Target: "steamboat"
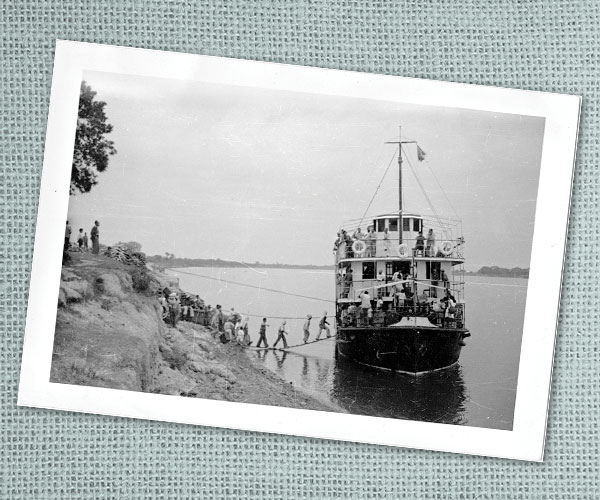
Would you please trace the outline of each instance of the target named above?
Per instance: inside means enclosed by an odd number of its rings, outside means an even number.
[[[414,141],[403,141],[400,128],[400,139],[392,144],[398,145],[398,211],[347,222],[340,229],[334,248],[336,285],[336,319],[337,323],[336,354],[367,366],[379,369],[414,374],[422,374],[450,367],[458,361],[461,350],[470,334],[465,325],[465,314],[463,270],[464,259],[462,251],[464,244],[460,221],[435,216],[427,217],[403,210],[402,166],[404,156],[416,176],[406,149],[416,147],[418,161],[424,160],[425,154]]]

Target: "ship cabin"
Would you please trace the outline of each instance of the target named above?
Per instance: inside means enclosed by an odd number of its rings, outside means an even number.
[[[425,326],[442,326],[461,329],[464,324],[464,285],[462,269],[464,261],[462,253],[463,240],[460,222],[437,218],[431,220],[416,214],[403,213],[401,229],[399,225],[400,219],[397,212],[376,216],[366,221],[350,221],[341,227],[334,248],[336,276],[336,300],[338,325],[343,327],[390,326],[400,325],[408,318],[416,318]],[[367,311],[363,299],[364,292],[368,293],[371,306]]]

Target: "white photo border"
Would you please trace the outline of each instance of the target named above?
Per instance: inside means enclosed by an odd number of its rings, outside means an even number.
[[[30,287],[18,400],[19,405],[264,432],[536,461],[542,462],[560,298],[562,275],[581,100],[578,96],[564,95],[261,62],[57,40],[56,48]],[[310,93],[545,117],[545,127],[527,297],[513,426],[511,431],[228,402],[53,383],[49,382],[62,258],[64,223],[67,217],[71,168],[81,80],[84,71],[106,72]],[[245,414],[243,420],[232,405]]]

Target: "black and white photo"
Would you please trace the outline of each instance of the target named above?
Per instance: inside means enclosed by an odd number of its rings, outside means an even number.
[[[580,101],[578,97],[95,45],[58,41],[52,91],[19,398],[19,404],[261,431],[534,460],[542,457]]]

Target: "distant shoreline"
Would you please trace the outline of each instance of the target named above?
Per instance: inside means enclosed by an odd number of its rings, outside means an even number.
[[[147,258],[147,262],[166,268],[206,267],[207,268],[221,267],[232,268],[258,268],[281,269],[299,269],[322,270],[330,270],[334,267],[331,265],[288,264],[278,264],[248,263],[233,261],[226,261],[218,259],[198,259],[176,258],[169,259],[165,258],[156,258],[156,256],[151,256]]]

